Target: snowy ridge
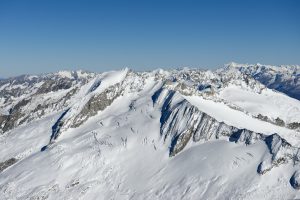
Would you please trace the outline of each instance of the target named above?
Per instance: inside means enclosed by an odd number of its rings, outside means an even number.
[[[298,100],[269,87],[250,73],[240,70],[244,65],[235,64],[215,71],[206,71],[195,69],[164,70],[160,69],[149,72],[136,72],[126,69],[102,73],[76,72],[65,71],[37,76],[24,76],[0,81],[0,199],[152,199],[270,199],[299,198],[300,178],[300,133],[300,104]],[[298,77],[298,72],[294,71],[291,76]]]
[[[166,99],[162,107],[162,116],[160,120],[161,124],[161,134],[164,139],[164,141],[169,140],[170,145],[170,156],[174,156],[185,148],[185,147],[190,141],[197,142],[201,140],[205,141],[222,138],[225,138],[230,141],[244,143],[248,145],[252,144],[260,140],[265,142],[270,151],[272,159],[266,158],[261,163],[258,168],[258,173],[263,174],[270,170],[274,167],[289,161],[296,162],[300,160],[300,155],[299,148],[293,147],[283,139],[279,135],[275,133],[269,136],[251,131],[246,129],[239,129],[235,127],[229,126],[222,122],[219,122],[215,119],[200,110],[181,97],[173,91],[166,91],[160,90],[154,95],[161,95],[158,93],[162,93],[163,97],[156,97],[153,99]]]
[[[248,91],[234,85],[230,85],[223,89],[220,93],[219,97],[229,102],[231,102],[240,107],[246,111],[251,113],[255,116],[260,114],[265,116],[269,116],[274,122],[277,117],[281,119],[288,124],[294,122],[298,122],[300,118],[300,105],[298,100],[291,98],[289,98],[281,93],[275,92],[268,89],[263,90],[260,94],[258,94],[252,91]]]
[[[272,89],[275,89],[288,95],[299,100],[300,98],[300,65],[287,65],[275,66],[258,64],[254,65],[245,64],[229,63],[231,64],[225,65],[225,69],[228,70],[233,68],[243,73],[251,76],[255,79],[259,81],[263,84]]]
[[[121,91],[119,85],[124,79],[128,72],[128,68],[120,71],[114,71],[101,74],[95,77],[87,87],[88,91],[82,91],[79,93],[85,93],[85,95],[80,98],[63,113],[57,121],[53,128],[54,129],[50,139],[49,144],[53,143],[55,139],[57,139],[61,132],[65,131],[69,128],[75,128],[79,126],[84,122],[90,117],[96,115],[98,111],[103,110],[112,103],[115,98],[120,95]]]
[[[87,78],[81,78],[75,77],[71,79],[55,74],[44,75],[35,77],[29,76],[24,76],[6,80],[0,83],[1,87],[0,93],[2,94],[0,98],[0,110],[9,114],[0,117],[0,125],[2,128],[0,132],[8,131],[15,127],[37,119],[54,112],[58,112],[67,108],[71,104],[73,100],[72,98],[77,92],[93,75],[91,75]]]

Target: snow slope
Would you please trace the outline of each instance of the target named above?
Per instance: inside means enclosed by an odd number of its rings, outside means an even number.
[[[135,110],[128,112],[128,106],[133,96],[129,95],[122,99],[118,99],[114,104],[105,111],[94,117],[88,123],[76,130],[71,130],[63,135],[51,148],[43,152],[38,151],[37,147],[41,147],[48,137],[45,133],[41,139],[37,138],[38,144],[32,144],[33,151],[31,155],[25,158],[12,167],[2,172],[0,180],[2,199],[46,198],[51,199],[183,199],[222,199],[226,198],[243,199],[268,199],[299,198],[299,194],[289,184],[292,166],[288,165],[261,176],[256,173],[256,167],[260,162],[264,154],[268,154],[268,150],[263,143],[256,143],[252,145],[246,145],[227,142],[222,140],[193,145],[173,158],[168,157],[168,146],[164,145],[159,136],[159,111],[151,106],[152,101],[150,94],[137,102]],[[13,134],[0,139],[2,143],[9,143],[14,140],[15,146],[23,146],[24,139],[17,139],[12,137],[24,131],[30,133],[30,128],[37,126],[33,124],[22,130],[15,130]],[[13,156],[24,149],[20,149],[9,146],[2,150],[1,155]],[[49,128],[45,127],[41,124],[42,132],[49,133]],[[153,119],[147,114],[151,112]],[[31,145],[25,145],[28,149]]]
[[[279,117],[288,123],[299,122],[299,101],[265,87],[254,79],[241,77],[233,72],[209,72],[186,69],[169,71],[157,70],[150,72],[134,72],[124,68],[124,70],[95,74],[86,74],[78,79],[80,72],[72,73],[62,72],[51,77],[62,82],[54,84],[46,78],[36,77],[35,83],[29,84],[29,78],[17,83],[7,82],[0,83],[1,109],[9,105],[13,112],[8,109],[8,113],[0,115],[0,119],[6,127],[12,117],[19,120],[28,115],[35,117],[23,123],[11,125],[0,136],[0,199],[152,199],[291,199],[300,198],[297,182],[300,168],[299,133],[297,129],[291,129],[254,117],[259,113],[273,118]],[[12,88],[17,88],[21,85],[25,85],[23,91],[12,93]],[[47,91],[42,85],[46,82],[55,91]],[[16,163],[5,162],[15,157]],[[2,169],[2,163],[12,164]],[[38,103],[45,107],[37,109]],[[58,136],[52,140],[53,135]],[[79,121],[78,126],[73,126]]]
[[[275,119],[279,117],[285,121],[285,122],[290,123],[299,121],[300,117],[300,102],[281,93],[270,91],[272,90],[263,90],[261,94],[258,94],[251,91],[246,91],[239,87],[235,86],[230,86],[223,89],[220,93],[220,97],[242,108],[246,111],[251,113],[255,115],[261,114],[269,117]]]

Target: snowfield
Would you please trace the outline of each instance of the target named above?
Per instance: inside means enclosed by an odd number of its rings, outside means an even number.
[[[250,91],[243,90],[242,88],[234,86],[230,86],[223,89],[220,94],[220,97],[242,108],[246,111],[255,115],[262,114],[271,118],[275,119],[278,117],[289,123],[299,121],[300,117],[300,102],[297,100],[289,97],[281,93],[272,91],[268,89],[269,90],[263,90],[261,94],[258,94],[254,92]]]
[[[260,114],[274,120],[278,117],[287,124],[300,122],[299,101],[277,91],[262,87],[261,83],[253,79],[247,83],[238,76],[233,78],[231,74],[191,70],[187,69],[170,71],[134,72],[126,69],[101,74],[62,71],[57,74],[49,75],[43,78],[32,79],[37,82],[27,85],[25,90],[12,94],[15,82],[0,82],[0,108],[4,110],[9,105],[11,109],[5,115],[0,113],[0,126],[3,132],[0,136],[0,199],[140,199],[292,199],[300,198],[300,192],[296,184],[299,179],[300,161],[300,130],[271,122],[255,117]],[[40,82],[50,82],[45,89]],[[30,81],[25,78],[21,83]],[[200,90],[204,84],[206,89]],[[51,86],[51,91],[45,90]],[[54,84],[51,79],[57,80]]]

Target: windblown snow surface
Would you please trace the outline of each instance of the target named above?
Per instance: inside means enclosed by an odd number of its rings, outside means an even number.
[[[212,72],[196,72],[210,78],[203,80],[193,79],[193,70],[173,71],[156,70],[152,72],[136,73],[124,68],[124,70],[91,75],[60,108],[51,103],[46,109],[52,109],[33,119],[17,125],[0,135],[0,164],[12,158],[17,160],[14,164],[0,171],[0,199],[147,199],[293,199],[300,198],[300,192],[293,180],[300,181],[295,174],[299,171],[298,154],[300,143],[299,129],[293,129],[258,119],[256,115],[261,114],[272,119],[279,117],[287,123],[300,121],[300,105],[299,101],[279,92],[268,89],[253,79],[253,85],[260,88],[262,92],[244,85],[244,80],[238,78],[223,85],[213,85],[209,80],[218,79],[219,74]],[[31,92],[14,98],[9,105],[11,109],[23,98],[30,96],[32,102],[19,111],[33,113],[36,106],[46,100],[55,102],[78,85],[72,82],[72,87],[45,94],[35,94],[36,90],[33,86]],[[211,130],[214,125],[233,132],[220,132],[221,136]],[[253,136],[250,142],[241,138],[242,133],[238,130],[243,130]],[[73,73],[63,71],[58,73],[59,78],[72,78]],[[200,91],[200,86],[209,84],[216,88],[212,91]],[[189,135],[192,129],[201,135],[202,140]],[[0,100],[2,110],[8,110],[3,96]],[[12,85],[2,83],[0,92]],[[175,153],[171,151],[181,145],[185,148]],[[190,78],[183,78],[183,74],[190,75]],[[203,124],[206,118],[210,125]],[[235,139],[236,133],[240,133],[239,138]],[[266,167],[270,167],[265,171],[259,172]],[[97,106],[104,103],[105,107]]]

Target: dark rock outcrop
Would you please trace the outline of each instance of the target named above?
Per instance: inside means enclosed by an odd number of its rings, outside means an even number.
[[[175,91],[159,90],[152,98],[155,104],[162,104],[161,109],[161,135],[164,139],[165,142],[170,141],[169,155],[174,156],[182,151],[189,142],[197,142],[201,140],[207,141],[222,138],[231,142],[242,143],[249,145],[259,141],[264,142],[269,150],[270,155],[270,159],[266,157],[260,164],[257,169],[258,174],[264,174],[273,168],[291,161],[300,160],[299,148],[292,146],[284,139],[275,133],[271,135],[266,135],[245,129],[240,129],[218,121],[209,115],[201,111],[196,107],[192,105],[186,100],[182,98],[181,99]]]
[[[0,162],[0,173],[7,168],[11,166],[17,162],[18,160],[15,158],[11,158],[3,162]]]
[[[291,186],[295,189],[300,190],[300,171],[295,171],[290,180],[290,182]]]
[[[70,127],[75,128],[79,126],[83,123],[90,117],[96,115],[99,111],[103,110],[111,104],[117,97],[121,95],[120,83],[115,85],[111,86],[106,89],[101,93],[100,94],[96,94],[89,99],[80,112],[76,115],[74,119],[72,119],[73,122]]]

